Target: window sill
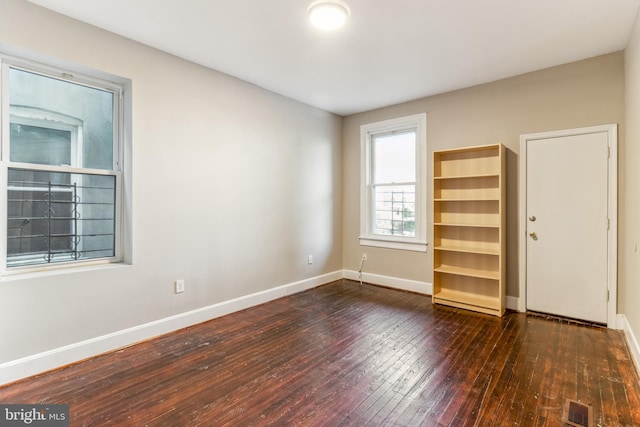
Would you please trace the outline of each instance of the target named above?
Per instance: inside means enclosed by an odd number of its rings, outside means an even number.
[[[109,269],[123,268],[132,265],[126,262],[108,261],[96,261],[94,262],[89,262],[83,265],[78,265],[70,266],[70,265],[36,269],[20,270],[6,270],[0,274],[0,282],[7,282],[20,280],[31,279],[60,275],[70,274]]]
[[[409,242],[405,241],[401,241],[393,239],[388,239],[373,237],[360,237],[360,246],[366,246],[379,247],[383,248],[392,249],[412,251],[419,252],[427,252],[427,247],[428,243],[425,241],[415,241]]]

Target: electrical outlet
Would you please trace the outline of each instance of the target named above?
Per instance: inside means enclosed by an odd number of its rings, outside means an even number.
[[[367,255],[368,254],[364,253],[362,255],[362,260],[367,261]]]
[[[185,281],[182,279],[178,280],[176,280],[174,284],[175,286],[175,292],[176,294],[183,293],[185,289]]]
[[[308,255],[308,263],[309,265],[313,264],[313,255]]]

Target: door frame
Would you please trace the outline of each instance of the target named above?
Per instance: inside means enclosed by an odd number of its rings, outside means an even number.
[[[527,209],[527,142],[543,139],[556,138],[596,133],[607,133],[609,150],[608,167],[608,208],[609,228],[607,234],[607,271],[607,287],[608,291],[607,314],[607,327],[615,329],[617,322],[617,227],[618,185],[617,145],[618,147],[617,124],[604,125],[572,129],[526,134],[520,135],[519,208],[519,290],[518,311],[527,312],[526,297],[527,247],[526,233],[527,225],[526,213]]]

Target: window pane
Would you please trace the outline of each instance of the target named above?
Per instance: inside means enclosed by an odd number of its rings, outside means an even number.
[[[409,132],[375,136],[373,138],[373,183],[400,183],[415,182],[416,178],[416,134],[414,130]]]
[[[71,142],[71,132],[64,130],[54,129],[15,123],[11,123],[10,127],[11,149],[11,161],[18,162],[33,163],[49,165],[66,165],[71,166],[71,155],[72,149]]]
[[[8,193],[7,266],[12,267],[108,257],[115,256],[115,191],[116,177],[112,175],[95,175],[16,169],[9,169],[8,178]]]
[[[415,199],[415,185],[405,185],[403,186],[376,186],[374,189],[374,196],[375,216],[373,234],[382,235],[411,237],[415,237],[415,210],[416,206]]]
[[[10,145],[10,160],[42,164],[70,164],[75,167],[113,170],[114,124],[114,94],[111,92],[21,70],[10,67],[9,74],[10,119],[12,126]],[[68,132],[64,138],[69,137],[70,143],[61,144],[61,134],[55,131]],[[52,154],[51,158],[45,162],[42,158],[42,150]],[[21,131],[30,132],[28,139]],[[55,163],[58,159],[63,159],[63,162]]]

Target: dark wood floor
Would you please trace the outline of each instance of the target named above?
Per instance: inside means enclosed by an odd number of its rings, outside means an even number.
[[[344,280],[236,313],[32,379],[0,388],[0,403],[70,403],[71,426],[198,426],[320,425],[325,426],[559,426],[565,399],[573,399],[593,406],[594,426],[640,426],[640,383],[620,331],[564,323],[510,312],[502,319],[444,307],[433,307],[429,297],[356,283]]]

